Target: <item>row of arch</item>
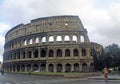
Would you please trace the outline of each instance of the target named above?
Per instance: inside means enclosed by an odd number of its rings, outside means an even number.
[[[89,66],[85,63],[82,64],[82,67],[80,67],[79,63],[75,63],[72,68],[72,65],[68,63],[63,66],[61,63],[58,63],[55,67],[55,65],[51,63],[50,65],[49,63],[47,67],[45,63],[41,63],[43,64],[38,65],[40,64],[29,65],[31,64],[25,65],[24,64],[15,66],[16,65],[6,67],[7,71],[11,71],[15,72],[16,70],[18,72],[23,71],[21,72],[30,71],[28,70],[35,72],[33,71],[46,72],[89,72],[87,71],[92,72],[94,71],[94,66],[92,62]]]
[[[10,50],[16,48],[23,47],[34,44],[41,44],[50,43],[54,43],[58,42],[59,43],[70,42],[71,43],[72,42],[77,43],[84,42],[88,41],[88,40],[87,36],[79,35],[81,36],[77,35],[79,36],[75,35],[67,35],[63,36],[61,35],[56,36],[50,35],[52,36],[44,36],[40,37],[40,36],[33,37],[31,36],[27,38],[20,40],[20,39],[12,41],[7,42],[5,45],[5,50]]]
[[[53,50],[55,49],[50,49],[48,50],[44,49],[38,50],[40,49],[30,50],[29,49],[26,51],[21,51],[23,50],[15,51],[14,51],[5,55],[4,54],[4,59],[5,61],[8,60],[22,59],[31,58],[48,57],[64,57],[62,56],[69,57],[73,57],[71,56],[76,57],[83,56],[87,56],[88,52],[90,57],[91,55],[92,57],[92,52],[91,51],[87,52],[89,51],[84,48],[80,50],[76,48],[72,49],[72,50],[67,48],[66,50],[65,48],[65,51],[61,49]]]
[[[54,36],[49,36],[47,41],[47,37],[45,37],[45,36],[41,38],[41,42],[44,43],[48,42],[46,41],[51,42],[58,41],[58,42],[62,41],[60,42],[65,41],[70,41],[70,39],[71,41],[70,36],[66,35],[66,37],[65,35],[63,40],[62,36],[58,36],[57,35],[56,40],[55,40]],[[33,44],[33,39],[31,38],[27,40],[24,40],[24,45],[27,45],[27,43],[29,44]],[[72,36],[72,41],[74,42],[78,42],[77,36],[73,35],[75,36]],[[39,43],[40,42],[40,38],[38,37],[35,38],[35,43]],[[80,36],[80,41],[83,42],[84,42],[84,36]],[[27,41],[28,41],[29,42],[27,42]]]

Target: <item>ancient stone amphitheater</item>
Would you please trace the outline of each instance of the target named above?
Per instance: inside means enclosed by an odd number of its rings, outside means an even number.
[[[83,72],[94,71],[94,66],[92,53],[91,49],[95,49],[98,56],[101,54],[102,45],[96,43],[90,42],[87,34],[87,30],[84,27],[79,17],[77,16],[66,15],[64,16],[56,16],[40,18],[33,20],[29,23],[24,25],[25,24],[21,24],[15,27],[8,31],[5,37],[5,41],[3,59],[3,67],[5,71],[14,72],[25,72],[31,70],[31,71],[50,72]]]

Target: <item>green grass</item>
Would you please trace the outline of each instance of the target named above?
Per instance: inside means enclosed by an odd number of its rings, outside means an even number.
[[[64,72],[31,72],[31,74],[36,75],[60,75],[73,74],[94,74],[92,73],[86,73],[74,72],[66,72],[68,73]],[[29,72],[6,72],[9,73],[22,74],[29,74]]]

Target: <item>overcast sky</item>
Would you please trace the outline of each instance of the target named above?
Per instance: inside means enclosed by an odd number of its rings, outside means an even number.
[[[103,45],[104,46],[111,45],[109,44],[115,43],[120,45],[120,0],[0,0],[0,42],[0,61],[2,61],[2,57],[4,50],[4,37],[6,32],[13,27],[21,23],[25,23],[24,24],[28,23],[33,19],[34,19],[42,17],[58,15],[78,15],[80,18],[84,26],[88,31],[88,35],[91,42],[95,42]]]

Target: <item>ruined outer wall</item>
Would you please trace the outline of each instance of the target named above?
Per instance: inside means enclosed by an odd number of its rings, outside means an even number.
[[[52,17],[40,18],[30,21],[32,22],[25,25],[24,24],[20,24],[17,26],[13,28],[7,33],[5,37],[6,41],[6,42],[19,37],[31,34],[41,33],[43,32],[58,31],[84,31],[83,23],[82,25],[80,18],[79,20],[78,16],[54,16]]]

